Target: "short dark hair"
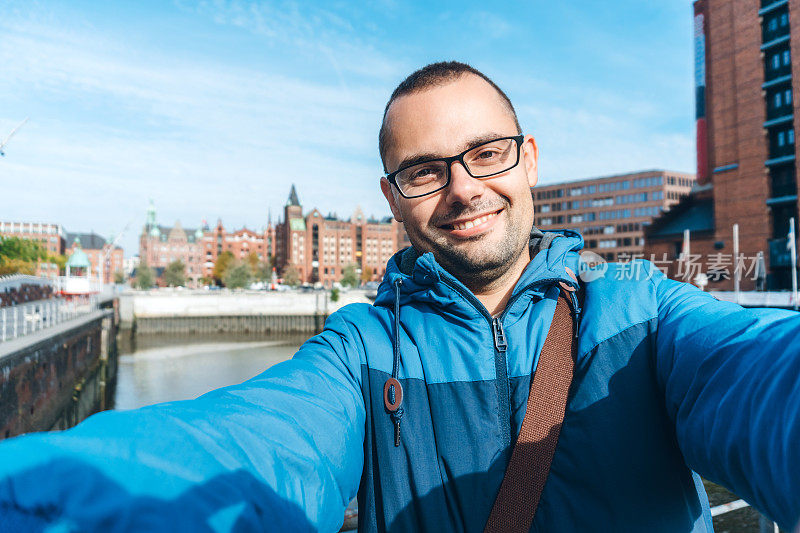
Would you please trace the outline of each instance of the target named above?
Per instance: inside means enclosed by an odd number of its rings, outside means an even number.
[[[387,173],[385,158],[389,135],[386,119],[389,107],[399,97],[421,91],[436,86],[444,85],[457,79],[466,74],[473,74],[488,82],[498,93],[514,119],[517,133],[521,133],[519,122],[514,108],[508,96],[487,76],[473,67],[465,63],[454,61],[447,61],[428,64],[414,72],[402,81],[395,89],[385,107],[379,135],[379,152],[384,168]]]

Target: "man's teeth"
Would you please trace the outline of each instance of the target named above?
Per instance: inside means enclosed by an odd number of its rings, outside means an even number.
[[[482,217],[461,223],[453,224],[454,229],[459,230],[469,229],[477,225],[479,225],[487,221],[495,215],[495,213],[491,213]]]

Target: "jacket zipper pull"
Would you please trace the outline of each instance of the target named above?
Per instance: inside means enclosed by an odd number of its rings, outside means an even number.
[[[396,417],[393,416],[394,428],[394,445],[395,447],[399,447],[400,443],[400,419]]]
[[[494,339],[495,348],[500,352],[505,352],[507,349],[507,343],[505,334],[500,319],[495,316],[492,320],[492,327]]]

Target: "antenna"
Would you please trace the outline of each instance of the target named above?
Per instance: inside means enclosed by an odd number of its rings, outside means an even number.
[[[8,143],[11,138],[29,119],[27,116],[17,127],[13,129],[9,135],[0,143],[0,156],[5,156],[4,148]]]

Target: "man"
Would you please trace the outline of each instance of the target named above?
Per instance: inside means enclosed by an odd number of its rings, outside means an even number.
[[[66,530],[146,529],[151,530],[337,530],[347,503],[358,491],[360,528],[364,531],[481,531],[485,526],[523,419],[531,380],[556,307],[560,284],[574,288],[582,237],[573,231],[543,234],[534,227],[530,189],[537,181],[537,148],[533,137],[521,134],[510,100],[484,75],[461,63],[438,63],[414,73],[398,87],[387,106],[379,141],[387,175],[380,184],[395,217],[404,222],[413,246],[390,259],[375,305],[349,305],[327,319],[325,331],[306,342],[293,358],[240,385],[218,390],[191,401],[164,404],[127,412],[101,413],[63,434],[25,436],[0,445],[0,513],[10,525],[57,525]],[[725,484],[788,529],[800,516],[800,314],[778,310],[746,310],[666,278],[645,261],[635,277],[618,279],[613,263],[604,277],[584,283],[575,371],[560,438],[533,523],[532,531],[712,531],[709,507],[698,474]]]

